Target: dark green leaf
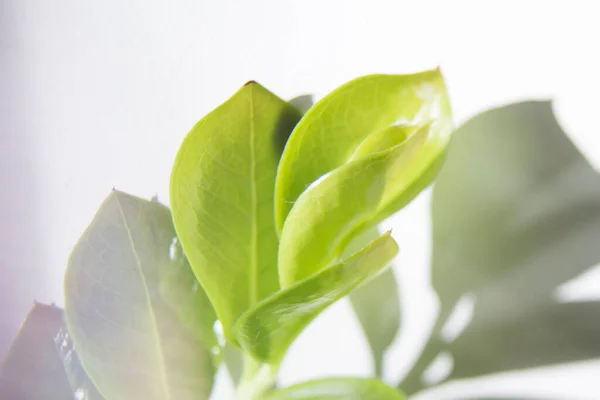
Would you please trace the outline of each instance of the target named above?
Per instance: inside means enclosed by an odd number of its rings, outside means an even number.
[[[200,120],[186,137],[177,155],[171,178],[171,204],[177,232],[195,273],[215,308],[227,337],[231,339],[231,327],[236,319],[257,302],[278,290],[277,259],[278,244],[273,215],[274,188],[277,165],[287,137],[300,118],[299,112],[292,106],[277,97],[256,82],[249,82],[227,101]]]
[[[176,238],[169,210],[158,203],[140,199],[114,190],[104,202],[72,252],[67,269],[65,283],[67,323],[78,353],[85,368],[104,396],[110,399],[195,399],[208,397],[212,386],[214,369],[207,344],[214,340],[205,336],[214,322],[214,314],[202,290],[193,278],[191,270],[183,255],[174,248]],[[171,305],[175,298],[182,300],[182,308],[176,313]]]
[[[405,396],[377,379],[361,378],[329,378],[301,383],[273,393],[265,398],[265,400],[406,400]]]

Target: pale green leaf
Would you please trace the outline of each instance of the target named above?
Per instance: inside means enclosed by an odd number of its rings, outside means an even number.
[[[65,309],[68,327],[83,365],[104,396],[111,399],[126,399],[137,398],[162,400],[207,398],[212,386],[214,369],[207,344],[211,341],[205,336],[214,320],[214,314],[204,295],[194,295],[202,290],[194,281],[190,268],[182,254],[174,254],[172,246],[176,237],[169,210],[158,203],[144,200],[114,190],[103,203],[92,222],[74,248],[68,263],[65,280]],[[172,306],[174,292],[180,292],[183,308],[177,313]]]
[[[283,290],[264,300],[241,317],[235,325],[236,338],[241,347],[257,359],[277,365],[294,339],[321,311],[348,293],[359,284],[385,267],[398,251],[398,247],[390,235],[386,233],[363,249],[347,259]]]
[[[225,335],[230,338],[232,324],[244,312],[259,301],[278,290],[277,255],[278,244],[274,221],[274,187],[276,170],[285,141],[300,117],[299,111],[274,95],[256,82],[249,82],[227,101],[200,120],[186,137],[177,155],[171,178],[171,203],[176,230],[195,274],[207,293],[223,326]]]
[[[195,277],[178,239],[174,237],[169,250],[169,255],[172,267],[162,270],[159,288],[160,294],[172,311],[178,315],[180,321],[196,333],[210,350],[213,357],[213,363],[217,368],[222,358],[221,346],[215,333],[214,326],[217,318],[213,308],[204,291]]]
[[[301,383],[275,392],[267,396],[264,400],[406,400],[407,398],[397,390],[390,387],[379,380],[371,378],[327,378]]]
[[[423,124],[439,116],[449,116],[449,107],[443,80],[438,69],[415,74],[407,75],[368,75],[346,83],[326,96],[312,107],[294,130],[286,146],[278,171],[276,193],[276,216],[278,231],[282,229],[285,220],[296,200],[309,185],[320,177],[346,163],[363,140],[370,135],[395,125]],[[437,154],[448,138],[449,130],[445,121],[439,128],[433,131],[429,141],[434,144],[432,152]]]

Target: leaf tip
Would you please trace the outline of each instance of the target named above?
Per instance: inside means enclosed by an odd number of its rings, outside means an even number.
[[[244,87],[254,84],[256,84],[258,83],[254,80],[250,80],[246,82],[243,86]]]

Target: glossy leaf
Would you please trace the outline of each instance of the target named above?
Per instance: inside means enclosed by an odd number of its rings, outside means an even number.
[[[225,335],[230,338],[232,324],[243,312],[278,289],[277,266],[277,238],[273,215],[274,188],[276,169],[285,141],[300,117],[299,111],[274,95],[256,82],[249,82],[227,101],[200,120],[183,141],[174,165],[171,178],[171,203],[176,230],[195,274],[207,293],[222,323]]]
[[[392,343],[400,326],[400,299],[398,293],[396,279],[392,268],[388,268],[353,290],[349,296],[351,303],[361,325],[372,353],[376,376],[381,377],[383,373],[383,357],[386,350]],[[375,227],[354,239],[344,251],[343,254],[351,254],[379,235],[379,230]]]
[[[104,396],[111,399],[143,398],[148,399],[194,399],[207,397],[211,389],[214,370],[206,340],[202,338],[207,329],[200,327],[206,323],[211,326],[214,315],[205,297],[194,295],[202,290],[194,284],[189,266],[182,254],[173,251],[175,232],[169,210],[160,204],[137,198],[114,190],[104,202],[72,252],[67,268],[65,280],[65,309],[68,327],[83,365]],[[179,292],[184,305],[180,312],[175,312],[164,295]]]
[[[328,378],[301,383],[275,392],[265,398],[265,400],[374,400],[406,400],[405,396],[396,390],[386,385],[382,382],[376,379],[368,378]]]
[[[392,203],[400,199],[408,200],[413,197],[408,192],[412,183],[413,174],[418,167],[417,157],[422,153],[431,125],[420,128],[411,128],[414,132],[405,140],[392,148],[365,156],[343,166],[332,172],[320,182],[306,190],[298,199],[287,219],[280,239],[279,252],[279,268],[281,287],[286,287],[297,281],[307,277],[337,261],[343,250],[354,237],[378,222],[382,211]]]
[[[456,131],[445,164],[435,183],[432,201],[433,237],[432,280],[441,302],[441,312],[431,339],[413,370],[400,386],[410,394],[422,388],[421,373],[440,352],[449,350],[454,359],[454,368],[449,378],[456,378],[600,357],[600,325],[596,323],[600,311],[596,302],[560,304],[555,295],[557,286],[577,276],[600,261],[600,176],[572,144],[554,118],[550,102],[531,101],[498,108],[477,116]],[[458,301],[466,293],[475,299],[473,320],[456,339],[445,339],[441,333],[445,323]]]
[[[404,125],[427,122],[439,115],[449,114],[449,107],[446,96],[444,84],[439,70],[433,70],[411,75],[368,75],[346,83],[326,96],[312,107],[294,130],[282,157],[277,176],[276,201],[276,216],[278,230],[282,229],[285,220],[295,202],[308,186],[322,176],[346,163],[363,140],[372,134],[394,125]],[[441,127],[431,137],[431,142],[446,142],[449,131]]]
[[[313,106],[294,130],[287,144],[278,170],[276,192],[276,213],[278,224],[284,224],[280,236],[279,269],[281,287],[285,287],[314,273],[337,261],[342,250],[355,235],[379,222],[405,205],[421,190],[429,184],[442,157],[451,131],[449,108],[442,78],[438,70],[425,73],[406,76],[375,75],[355,80],[338,89]],[[312,184],[320,176],[318,183]]]
[[[398,251],[398,247],[390,235],[386,233],[363,249],[347,259],[289,287],[264,300],[239,319],[235,326],[237,340],[244,350],[259,360],[277,365],[294,339],[321,311],[350,292],[354,288],[366,279],[375,274],[388,264]]]

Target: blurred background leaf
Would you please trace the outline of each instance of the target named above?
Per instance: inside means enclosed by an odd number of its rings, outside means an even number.
[[[556,287],[576,277],[600,261],[600,177],[570,141],[555,119],[550,101],[531,101],[500,107],[478,115],[458,129],[450,146],[446,161],[434,185],[432,203],[433,237],[432,282],[440,300],[440,313],[432,335],[419,360],[399,387],[411,394],[425,387],[422,374],[441,351],[449,351],[453,358],[453,368],[448,378],[463,378],[498,372],[600,357],[600,309],[597,302],[561,303],[556,296]],[[461,332],[448,333],[444,326],[458,303],[466,294],[473,302],[472,322]]]
[[[214,314],[205,294],[198,294],[202,289],[195,280],[188,262],[178,244],[169,209],[163,205],[113,190],[103,203],[71,254],[65,276],[65,313],[69,334],[85,369],[102,394],[108,398],[121,399],[130,398],[157,399],[173,398],[184,399],[208,398],[213,384],[214,368],[212,355],[215,341],[213,332]],[[173,305],[180,301],[180,307],[175,311]]]
[[[240,349],[229,343],[226,343],[223,350],[223,360],[231,378],[233,385],[237,387],[240,381],[242,375],[243,369],[243,354]]]
[[[355,289],[349,294],[349,299],[363,330],[371,351],[374,365],[375,375],[381,379],[383,371],[383,357],[386,350],[391,344],[400,326],[400,302],[395,275],[392,268],[390,267]],[[344,250],[342,257],[352,254],[380,236],[380,230],[374,226],[356,237]]]
[[[383,355],[394,339],[400,325],[400,302],[398,295],[395,276],[392,268],[389,268],[363,285],[355,289],[349,296],[353,307],[364,331],[368,343],[372,352],[376,377],[382,378]]]
[[[311,108],[314,103],[313,95],[309,94],[304,94],[306,95],[302,95],[295,97],[288,101],[289,105],[290,104],[300,111],[303,116],[310,108]]]
[[[84,371],[66,328],[63,310],[53,305],[47,305],[35,302],[26,318],[7,355],[0,365],[0,400],[35,400],[39,399],[52,400],[78,399],[95,400],[103,400],[102,396]]]

